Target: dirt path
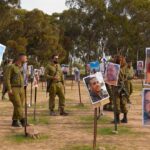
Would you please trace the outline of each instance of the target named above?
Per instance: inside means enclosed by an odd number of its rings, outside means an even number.
[[[0,141],[1,145],[0,150],[17,150],[15,149],[24,150],[90,150],[90,146],[92,146],[93,134],[93,110],[89,102],[89,98],[82,82],[82,85],[81,83],[82,99],[85,106],[83,107],[78,106],[79,100],[78,92],[76,83],[71,90],[71,82],[67,81],[66,86],[66,109],[69,111],[70,115],[66,117],[57,116],[55,117],[50,117],[48,110],[48,98],[45,93],[42,89],[38,89],[38,94],[37,119],[39,122],[33,127],[41,133],[41,139],[37,140],[25,140],[22,136],[24,129],[15,129],[10,127],[11,123],[12,107],[11,103],[8,101],[0,101]],[[130,109],[129,114],[129,123],[126,125],[119,125],[120,134],[114,136],[111,132],[114,127],[110,122],[113,117],[113,112],[103,112],[105,113],[98,125],[98,145],[105,147],[106,150],[150,150],[150,141],[149,143],[150,135],[150,129],[148,128],[142,127],[141,120],[141,95],[140,91],[141,85],[140,81],[137,83],[136,81],[135,88],[138,84],[138,90],[135,90],[132,96],[132,100],[133,104]],[[29,109],[29,121],[32,122],[33,114],[33,107]],[[30,94],[28,94],[28,99],[30,99]]]

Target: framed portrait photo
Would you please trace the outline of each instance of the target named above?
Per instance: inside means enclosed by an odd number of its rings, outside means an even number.
[[[137,69],[138,71],[142,71],[144,68],[144,62],[142,61],[137,61]]]
[[[91,102],[93,105],[96,104],[101,104],[104,102],[102,101],[108,100],[109,96],[108,92],[105,85],[102,74],[101,72],[96,72],[98,73],[94,74],[88,76],[84,78],[83,77],[83,81],[85,85],[89,95]],[[109,101],[108,102],[109,104]]]
[[[150,86],[150,48],[146,48],[146,54],[145,67],[145,76],[144,85],[146,85]]]
[[[118,82],[119,75],[120,71],[120,65],[116,64],[110,62],[109,64],[108,62],[106,69],[104,79],[106,84],[107,83],[108,85],[112,85],[117,86]]]
[[[97,61],[92,61],[94,62],[90,62],[90,71],[91,73],[95,73],[100,71],[100,63]]]
[[[142,100],[142,122],[144,126],[150,126],[150,89],[149,88],[145,88],[143,89]]]

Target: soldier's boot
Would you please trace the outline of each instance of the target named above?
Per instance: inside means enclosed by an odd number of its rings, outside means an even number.
[[[68,116],[68,113],[64,111],[64,108],[60,108],[60,115],[63,116]]]
[[[24,118],[20,120],[21,125],[24,127],[26,126],[24,125],[28,126],[30,125],[26,123],[26,119]]]
[[[120,124],[120,114],[116,114],[116,120],[117,124]],[[110,123],[115,123],[115,118],[114,120]]]
[[[22,127],[20,123],[19,124],[18,120],[13,120],[12,123],[12,127]]]
[[[50,116],[57,116],[57,115],[54,110],[50,110]]]
[[[124,116],[122,120],[121,119],[121,123],[128,123],[127,114],[128,113],[124,113]]]

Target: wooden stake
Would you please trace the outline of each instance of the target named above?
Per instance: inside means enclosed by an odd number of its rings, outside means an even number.
[[[34,122],[36,119],[36,108],[37,96],[37,87],[35,87],[35,91],[34,104]]]
[[[27,86],[24,86],[25,96],[25,122],[24,131],[26,138],[27,136]]]
[[[97,141],[97,108],[95,108],[94,113],[94,133],[93,146],[93,150],[96,150],[96,147],[97,143],[96,145]]]

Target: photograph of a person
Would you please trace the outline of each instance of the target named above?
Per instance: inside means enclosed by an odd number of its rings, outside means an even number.
[[[90,62],[90,72],[93,74],[99,71],[100,71],[100,63],[97,61],[92,61],[94,62]]]
[[[138,71],[142,71],[143,69],[143,61],[137,61],[137,69]]]
[[[118,78],[120,70],[120,65],[112,63],[108,63],[106,69],[105,75],[104,79],[107,84],[117,86],[118,82]]]
[[[142,116],[143,120],[143,125],[150,125],[150,89],[143,89],[143,99],[142,97],[143,103],[143,110],[142,108],[143,114],[143,118]]]
[[[144,84],[146,85],[150,85],[150,48],[146,48],[146,55],[145,68],[145,80]]]
[[[96,72],[98,73],[91,75],[84,78],[83,79],[84,82],[88,91],[89,95],[91,99],[91,103],[94,104],[98,103],[104,100],[109,98],[109,95],[104,82],[102,75],[100,72]]]

